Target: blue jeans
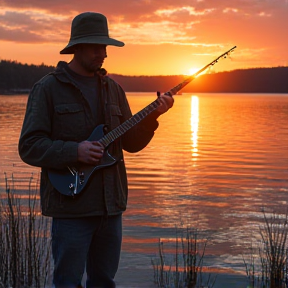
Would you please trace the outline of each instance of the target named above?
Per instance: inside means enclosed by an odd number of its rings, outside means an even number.
[[[87,277],[86,288],[115,288],[114,278],[118,268],[120,256],[122,237],[122,214],[114,216],[97,216],[72,219],[62,218],[53,218],[52,227],[52,250],[54,261],[54,273],[53,282],[56,288],[80,288],[83,275],[86,267]]]

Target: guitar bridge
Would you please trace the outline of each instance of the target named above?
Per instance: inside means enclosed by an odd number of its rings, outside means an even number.
[[[72,190],[76,189],[75,188],[75,184],[71,183],[69,185],[69,189]]]

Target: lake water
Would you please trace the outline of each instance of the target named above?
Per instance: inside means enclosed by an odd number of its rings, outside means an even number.
[[[282,215],[286,213],[288,197],[288,94],[184,94],[175,96],[175,106],[166,114],[159,118],[160,125],[149,145],[139,153],[133,154],[125,153],[129,182],[129,199],[128,208],[124,215],[124,233],[122,258],[116,279],[121,287],[153,287],[153,269],[150,262],[158,253],[158,239],[170,239],[175,237],[175,226],[185,226],[196,227],[211,237],[204,258],[205,265],[222,274],[244,275],[245,270],[242,255],[253,241],[260,239],[259,227],[263,219],[262,209]],[[17,152],[17,144],[26,105],[27,95],[0,96],[0,188],[4,187],[4,171],[10,178],[12,173],[17,177],[28,177],[33,172],[36,176],[40,170],[22,163]],[[155,99],[154,93],[127,93],[133,114],[137,112]],[[227,276],[225,283],[230,283]]]

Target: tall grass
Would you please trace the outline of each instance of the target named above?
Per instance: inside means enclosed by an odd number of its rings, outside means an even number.
[[[154,282],[158,287],[165,288],[212,288],[216,280],[216,276],[212,279],[211,274],[205,273],[205,277],[203,277],[203,262],[208,239],[199,239],[199,230],[188,228],[180,230],[176,228],[176,235],[175,239],[170,240],[170,245],[172,241],[172,248],[168,253],[164,251],[164,241],[160,239],[158,247],[159,257],[151,260],[152,262],[154,273]],[[168,244],[167,240],[166,244]]]
[[[258,243],[258,247],[251,247],[250,259],[243,258],[246,269],[246,271],[249,281],[249,287],[254,288],[284,288],[288,287],[288,281],[287,276],[288,268],[287,257],[288,249],[287,245],[288,225],[288,218],[287,213],[282,218],[274,213],[269,216],[263,210],[263,216],[264,220],[263,225],[259,226],[260,243]]]
[[[13,175],[10,179],[5,175],[6,188],[5,186],[6,196],[1,200],[0,209],[0,287],[3,288],[11,287],[16,288],[36,288],[51,287],[49,282],[51,267],[51,254],[50,223],[48,219],[41,217],[38,196],[38,185],[33,185],[34,182],[33,175],[28,179],[16,179]],[[18,190],[16,184],[20,181],[25,181],[25,185],[29,190]]]

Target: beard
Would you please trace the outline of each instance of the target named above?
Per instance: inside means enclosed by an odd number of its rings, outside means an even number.
[[[81,65],[85,70],[86,71],[90,73],[95,73],[102,67],[102,63],[100,64],[96,62],[98,61],[88,61],[90,62],[82,60],[81,63]]]

